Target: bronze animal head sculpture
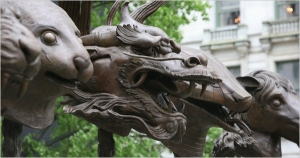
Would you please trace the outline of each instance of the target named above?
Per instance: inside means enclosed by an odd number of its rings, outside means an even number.
[[[216,156],[227,156],[228,154],[244,156],[281,156],[280,137],[283,137],[295,143],[299,146],[299,99],[290,81],[284,77],[276,73],[262,70],[258,70],[251,73],[246,76],[237,78],[238,81],[244,86],[247,91],[253,95],[256,101],[250,109],[245,113],[237,114],[234,118],[240,118],[246,122],[249,127],[253,130],[252,135],[256,142],[249,144],[245,147],[240,145],[232,139],[232,135],[225,133],[221,137],[217,142],[214,152]],[[224,141],[228,141],[230,139],[233,146],[229,147]]]
[[[83,118],[92,123],[110,132],[125,136],[133,128],[143,133],[154,139],[163,140],[169,139],[173,142],[181,142],[181,138],[185,131],[186,120],[185,116],[179,113],[168,96],[171,95],[182,98],[189,96],[194,89],[197,83],[201,84],[204,82],[210,84],[219,83],[221,80],[206,66],[207,62],[205,56],[200,54],[197,56],[188,56],[180,52],[180,47],[174,42],[164,33],[160,34],[161,30],[157,28],[152,30],[154,33],[146,31],[147,27],[134,21],[127,12],[128,2],[125,2],[122,7],[122,25],[114,26],[102,26],[92,31],[92,34],[82,37],[84,45],[92,45],[95,47],[87,47],[90,51],[92,60],[94,67],[94,76],[86,83],[80,85],[80,89],[71,94],[71,98],[65,100],[69,106],[64,106],[64,111]],[[181,80],[190,82],[188,89],[180,92],[175,83]],[[106,45],[102,42],[108,42]]]
[[[11,4],[11,2],[5,1],[1,1],[1,94],[5,88],[9,81],[20,85],[20,89],[16,92],[19,99],[25,92],[27,90],[28,82],[33,79],[38,72],[40,67],[40,53],[42,52],[41,48],[33,34],[24,25],[19,22],[24,16],[24,14],[21,14],[21,9],[18,7]]]
[[[49,125],[53,122],[54,112],[54,102],[57,97],[70,92],[77,88],[76,83],[78,81],[86,82],[90,78],[93,72],[93,68],[87,51],[83,46],[79,37],[80,33],[73,22],[63,10],[52,2],[43,0],[41,1],[15,1],[11,2],[12,5],[21,8],[21,14],[25,16],[20,19],[21,24],[25,26],[31,31],[41,47],[41,67],[34,79],[28,84],[27,89],[22,98],[17,99],[16,92],[20,88],[20,84],[7,83],[1,97],[1,103],[2,107],[1,111],[4,117],[33,128],[43,128]]]
[[[203,156],[205,142],[208,131],[211,127],[219,127],[237,134],[242,134],[250,132],[247,126],[240,120],[231,118],[230,115],[235,112],[248,110],[253,102],[253,98],[251,96],[239,83],[225,66],[218,60],[210,54],[190,48],[182,48],[182,52],[193,56],[193,54],[202,54],[207,57],[208,67],[215,71],[218,77],[222,78],[222,82],[215,84],[198,85],[190,96],[184,99],[172,98],[173,101],[176,107],[180,109],[184,105],[185,108],[183,112],[187,119],[187,125],[186,132],[181,143],[175,144],[167,140],[161,142],[174,152],[175,156],[190,157],[199,157]],[[189,84],[182,82],[177,85],[181,89],[185,89]],[[241,126],[241,130],[231,126],[235,123]]]

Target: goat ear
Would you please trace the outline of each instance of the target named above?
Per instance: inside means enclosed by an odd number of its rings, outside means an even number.
[[[259,82],[256,78],[249,76],[246,76],[242,77],[238,77],[236,78],[239,83],[244,87],[249,88],[256,88],[258,87],[260,83]]]

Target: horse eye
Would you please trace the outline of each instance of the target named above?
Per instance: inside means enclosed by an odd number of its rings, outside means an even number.
[[[281,106],[283,104],[277,99],[273,99],[271,102],[271,104],[272,106],[277,108]]]
[[[41,40],[46,44],[52,44],[56,42],[57,40],[56,41],[56,37],[55,33],[54,33],[50,31],[47,31],[43,33],[41,37]]]

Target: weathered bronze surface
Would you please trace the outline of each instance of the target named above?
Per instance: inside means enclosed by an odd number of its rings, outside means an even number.
[[[94,74],[90,81],[85,84],[80,85],[80,89],[71,94],[66,100],[65,112],[70,113],[83,118],[110,132],[122,135],[128,135],[131,128],[147,134],[152,138],[170,143],[171,146],[182,141],[181,137],[184,133],[185,129],[185,117],[181,114],[177,112],[189,111],[193,113],[184,113],[190,120],[190,127],[194,125],[201,129],[198,123],[208,121],[202,126],[205,130],[214,125],[220,126],[237,133],[239,132],[224,122],[227,113],[223,112],[221,105],[223,104],[231,110],[237,112],[241,112],[246,110],[251,106],[252,98],[250,94],[245,91],[226,68],[226,67],[212,56],[189,48],[180,49],[179,45],[172,41],[163,31],[158,28],[142,25],[129,16],[127,9],[128,2],[125,2],[122,8],[122,18],[121,25],[116,26],[101,26],[92,31],[92,34],[88,35],[82,37],[83,43],[90,52],[92,61],[94,65]],[[177,99],[191,97],[188,99],[203,100],[213,113],[213,111],[221,112],[221,120],[216,118],[207,112],[204,114],[188,103],[188,110],[184,110],[183,102],[175,107],[169,97],[170,95]],[[189,135],[192,142],[199,132],[196,130],[195,134]],[[195,151],[198,156],[203,151]],[[224,78],[224,81],[220,82],[220,78]],[[212,118],[209,123],[208,117]],[[206,133],[200,136],[206,136]]]
[[[18,61],[2,59],[2,69],[1,73],[4,73],[3,68],[12,68],[17,72],[10,78],[1,78],[7,80],[1,95],[1,112],[4,117],[33,128],[45,128],[53,122],[54,110],[54,102],[57,97],[70,92],[76,88],[76,81],[80,81],[85,82],[90,78],[93,72],[93,68],[87,51],[83,46],[79,37],[80,33],[72,21],[64,11],[52,2],[47,0],[40,1],[11,1],[10,7],[17,7],[21,8],[21,16],[20,20],[21,24],[16,23],[16,26],[9,28],[17,33],[22,31],[27,34],[22,35],[16,34],[11,34],[3,40],[1,35],[1,47],[2,48],[1,56],[9,54],[8,56],[16,54]],[[17,48],[10,45],[9,41],[18,41],[19,38],[25,38],[20,40]],[[24,80],[15,80],[13,76],[23,76]],[[28,33],[22,27],[24,24],[33,34]],[[19,89],[21,88],[23,96],[18,99]],[[39,71],[39,66],[38,62],[39,56],[41,62]],[[24,88],[22,87],[27,87],[27,91],[23,94]],[[5,33],[6,26],[0,31]],[[28,83],[28,79],[34,79]]]
[[[214,156],[281,156],[280,145],[280,137],[284,137],[289,140],[299,144],[299,107],[299,99],[295,94],[290,82],[279,75],[263,71],[254,72],[245,77],[238,78],[241,86],[225,66],[210,54],[189,48],[181,48],[179,44],[170,39],[166,33],[157,27],[143,25],[143,21],[167,1],[152,1],[138,8],[129,15],[127,1],[123,4],[121,12],[121,23],[116,26],[111,26],[115,14],[122,1],[117,0],[110,12],[107,21],[107,26],[101,26],[93,30],[91,34],[80,37],[80,33],[71,19],[60,7],[47,0],[25,1],[1,2],[1,96],[1,113],[4,117],[2,129],[5,138],[3,143],[11,145],[3,147],[4,156],[19,156],[21,148],[19,137],[23,125],[35,128],[43,128],[53,123],[53,103],[57,97],[69,93],[66,97],[64,111],[85,119],[99,127],[99,150],[106,150],[99,152],[99,156],[113,156],[115,151],[112,132],[126,137],[132,128],[145,134],[154,139],[159,140],[174,152],[176,156],[185,156],[202,157],[207,131],[212,127],[220,127],[232,133],[226,133],[217,141]],[[253,105],[253,96],[256,101]]]
[[[80,39],[80,33],[72,21],[64,11],[52,2],[48,0],[42,0],[40,1],[21,1],[1,2],[1,105],[1,113],[4,118],[2,128],[4,139],[2,146],[3,156],[7,157],[14,156],[20,156],[21,146],[21,142],[19,138],[23,125],[39,129],[47,127],[53,122],[54,116],[54,103],[57,97],[68,93],[77,88],[76,81],[86,82],[92,76],[93,68],[89,56]]]
[[[160,140],[170,139],[174,142],[181,142],[181,138],[185,131],[186,120],[184,115],[178,112],[169,98],[169,94],[179,97],[187,97],[194,89],[196,83],[204,83],[213,84],[222,81],[204,64],[207,63],[205,56],[188,56],[183,53],[174,52],[171,50],[180,51],[180,47],[158,28],[152,28],[152,32],[145,33],[145,29],[150,26],[140,24],[132,19],[127,10],[128,2],[125,2],[122,8],[122,16],[121,23],[127,24],[115,26],[102,26],[92,31],[92,34],[83,37],[83,43],[87,45],[93,45],[93,47],[87,47],[91,52],[91,57],[94,67],[94,76],[85,84],[81,84],[80,89],[71,93],[72,98],[66,100],[65,112],[70,113],[83,118],[110,132],[125,136],[129,134],[129,131],[133,128],[141,132],[146,133],[149,137]],[[184,91],[179,91],[174,83],[179,80],[184,80],[191,83],[188,89]],[[106,42],[112,42],[105,45],[98,45],[102,40]],[[95,41],[93,37],[98,37]]]
[[[237,81],[234,77],[224,65],[210,54],[189,48],[182,48],[182,51],[190,55],[202,53],[208,58],[208,66],[215,71],[218,77],[222,78],[222,82],[215,84],[209,84],[205,87],[198,85],[192,94],[187,98],[179,100],[178,98],[173,98],[174,101],[177,108],[181,108],[182,105],[185,104],[185,109],[183,113],[187,118],[187,122],[186,133],[183,137],[182,142],[178,144],[173,143],[167,140],[161,142],[173,151],[176,156],[189,157],[200,157],[203,155],[204,147],[208,130],[212,127],[220,127],[226,130],[239,134],[249,131],[243,123],[238,120],[231,119],[229,113],[236,112],[241,112],[246,110],[252,105],[252,98]],[[238,129],[231,126],[232,123],[242,124],[243,128],[240,132]],[[184,83],[177,87],[183,88],[188,86]]]
[[[20,89],[16,90],[17,93],[16,96],[21,97],[27,89],[28,82],[34,78],[40,68],[40,54],[43,52],[40,46],[31,31],[26,28],[20,21],[25,15],[21,13],[21,9],[14,5],[10,2],[6,1],[1,1],[1,92],[3,92],[5,88],[8,83],[8,81],[13,82],[18,82],[20,85]]]
[[[299,99],[290,81],[289,81],[284,77],[276,73],[262,70],[258,70],[251,73],[244,77],[238,77],[237,80],[244,86],[247,91],[253,95],[256,101],[246,113],[235,114],[234,118],[243,120],[253,131],[251,136],[256,140],[250,143],[243,140],[235,139],[236,135],[226,132],[220,137],[216,142],[214,149],[214,156],[232,156],[237,155],[245,157],[251,157],[255,156],[264,157],[278,157],[282,156],[281,153],[280,137],[283,137],[295,143],[299,146]]]

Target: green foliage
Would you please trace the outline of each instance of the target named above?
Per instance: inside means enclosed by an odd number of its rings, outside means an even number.
[[[56,117],[56,121],[58,124],[50,135],[51,139],[48,142],[37,140],[37,135],[38,135],[45,130],[42,130],[35,134],[30,134],[26,136],[23,140],[23,153],[27,156],[55,157],[74,157],[78,156],[97,157],[97,152],[98,142],[96,141],[98,128],[82,119],[76,117],[72,115],[64,114],[62,110],[63,106],[58,103],[62,101],[62,97],[57,99],[56,104],[57,108],[55,110]],[[88,148],[90,150],[83,150]]]
[[[205,149],[203,155],[203,157],[212,157],[212,149],[214,145],[214,140],[220,136],[222,131],[222,129],[221,128],[213,127],[214,128],[210,128],[210,131],[209,129],[208,134],[206,140]]]
[[[154,140],[147,137],[141,137],[139,133],[135,131],[131,132],[129,137],[123,137],[115,135],[114,136],[115,141],[116,145],[116,157],[158,157],[161,155],[160,154],[165,147],[160,143],[155,141]]]
[[[190,1],[170,1],[165,4],[159,8],[156,12],[147,19],[144,23],[146,25],[158,27],[165,31],[169,36],[169,37],[179,43],[183,38],[179,30],[179,26],[182,25],[188,24],[192,21],[196,21],[198,17],[202,17],[203,20],[208,20],[208,14],[206,9],[211,7],[207,1],[195,0]],[[99,1],[97,2],[93,2],[92,19],[92,27],[94,28],[105,24],[106,19],[110,8],[113,4],[113,2],[107,1]],[[139,6],[145,3],[145,1],[134,1],[129,9],[133,11],[133,6]],[[118,24],[120,19],[120,15],[118,11],[113,22],[114,25]]]

